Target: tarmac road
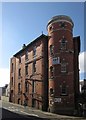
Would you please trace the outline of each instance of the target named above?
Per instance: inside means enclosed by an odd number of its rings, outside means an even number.
[[[30,107],[26,107],[16,104],[4,101],[2,103],[2,109],[3,107],[2,112],[2,117],[3,119],[1,120],[10,120],[8,119],[13,120],[15,119],[16,120],[18,119],[19,120],[86,120],[86,118],[77,117],[71,116],[67,116],[55,114],[48,112],[44,112],[40,110],[35,109]]]
[[[2,119],[0,120],[49,120],[45,118],[40,118],[35,116],[31,116],[23,114],[20,114],[9,111],[5,109],[2,109]]]

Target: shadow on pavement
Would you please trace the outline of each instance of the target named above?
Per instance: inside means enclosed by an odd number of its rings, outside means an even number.
[[[0,120],[50,120],[46,118],[41,118],[33,116],[25,115],[18,114],[7,110],[6,109],[2,109],[2,119]]]

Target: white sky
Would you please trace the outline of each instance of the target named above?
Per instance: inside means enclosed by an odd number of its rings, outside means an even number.
[[[5,86],[5,84],[9,84],[10,80],[10,72],[9,68],[0,68],[0,87],[1,87]]]
[[[0,68],[0,87],[2,87],[6,84],[9,84],[10,80],[10,72],[9,68]],[[80,73],[86,72],[86,62],[85,64],[86,58],[86,51],[81,53],[80,52],[79,59],[79,63]]]
[[[84,52],[82,52],[79,56],[79,63],[80,73],[82,73],[86,72],[86,51]]]

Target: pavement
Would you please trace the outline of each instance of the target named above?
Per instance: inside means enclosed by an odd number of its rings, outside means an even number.
[[[3,112],[1,120],[50,120],[45,118],[40,118],[35,116],[25,115],[27,114],[23,115],[25,114],[20,114],[13,112],[10,111],[2,108],[2,114]]]
[[[8,110],[12,112],[15,112],[21,114],[27,115],[31,116],[29,115],[37,117],[46,118],[50,120],[86,120],[86,118],[80,117],[69,116],[63,115],[54,114],[54,113],[46,112],[30,107],[27,106],[25,107],[21,105],[8,102],[2,101],[2,104],[3,108]]]

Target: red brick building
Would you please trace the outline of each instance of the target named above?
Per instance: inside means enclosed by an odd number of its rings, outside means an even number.
[[[15,103],[17,103],[23,105],[25,100],[26,100],[28,106],[37,107],[35,108],[46,110],[48,106],[48,75],[47,77],[48,71],[48,54],[47,56],[48,52],[47,43],[48,43],[47,36],[43,35],[40,36],[28,45],[26,46],[24,45],[22,49],[11,58],[11,63],[10,70],[11,68],[10,81],[11,87],[10,100]]]
[[[10,71],[10,92],[11,90],[10,97],[10,101],[16,103],[23,105],[25,100],[26,101],[28,106],[30,106],[47,111],[48,110],[52,112],[58,113],[62,113],[64,111],[69,112],[69,111],[73,112],[77,107],[77,95],[79,92],[79,70],[78,66],[79,66],[78,60],[78,56],[80,51],[80,37],[73,37],[73,27],[74,25],[70,17],[64,15],[60,15],[54,17],[49,21],[47,26],[48,34],[47,36],[43,34],[26,46],[25,44],[22,49],[18,52],[11,58]]]
[[[80,50],[80,37],[73,37],[73,27],[74,25],[70,17],[66,16],[55,16],[49,21],[47,26],[49,39],[48,42],[48,51],[49,67],[48,65],[49,71],[49,107],[50,111],[54,112],[58,112],[59,113],[63,112],[63,111],[68,113],[69,111],[73,112],[73,110],[77,108],[77,95],[79,92],[79,74],[78,61],[78,57]]]

